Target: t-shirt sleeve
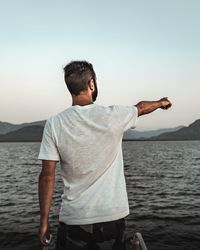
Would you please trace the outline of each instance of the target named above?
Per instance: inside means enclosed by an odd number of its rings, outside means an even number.
[[[38,159],[45,160],[49,160],[60,161],[60,158],[58,150],[55,142],[55,138],[53,135],[51,120],[47,120],[47,121],[44,128],[43,136],[40,148],[40,153],[39,151]]]
[[[136,106],[116,106],[116,109],[118,113],[119,118],[119,122],[122,127],[122,128],[124,132],[129,129],[134,129],[136,127],[138,116],[138,110]]]

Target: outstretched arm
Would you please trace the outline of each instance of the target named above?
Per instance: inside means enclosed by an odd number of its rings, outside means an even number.
[[[42,162],[42,168],[41,172],[39,176],[39,194],[40,214],[40,220],[39,239],[42,245],[43,244],[44,244],[43,240],[45,239],[43,238],[49,234],[49,227],[48,223],[49,213],[51,205],[52,197],[54,189],[55,177],[56,161],[44,160]]]
[[[159,108],[164,109],[166,110],[172,106],[171,102],[169,101],[167,97],[165,97],[157,101],[142,101],[135,105],[137,107],[138,111],[138,116],[144,115],[152,112],[158,109]]]

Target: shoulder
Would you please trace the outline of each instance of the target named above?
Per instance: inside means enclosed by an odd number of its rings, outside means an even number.
[[[97,105],[93,106],[98,110],[99,110],[103,112],[114,113],[118,114],[122,112],[122,113],[126,112],[124,113],[137,113],[137,107],[133,105],[128,106],[126,105],[119,105],[115,104],[113,105],[107,106]]]
[[[137,113],[137,107],[133,105],[129,106],[125,105],[113,105],[109,107],[111,111],[112,110],[118,113],[119,113],[123,112],[122,113],[126,112],[124,113]]]
[[[57,122],[63,118],[64,117],[68,115],[71,111],[71,107],[68,108],[56,114],[49,117],[46,122],[50,124],[53,124]]]

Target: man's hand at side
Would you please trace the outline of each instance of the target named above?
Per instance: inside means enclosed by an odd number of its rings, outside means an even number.
[[[54,188],[55,178],[56,161],[44,160],[42,162],[42,168],[41,172],[39,176],[39,194],[40,214],[40,220],[39,239],[41,244],[45,246],[44,239],[45,237],[49,238],[49,233],[50,235],[48,221],[52,198]]]

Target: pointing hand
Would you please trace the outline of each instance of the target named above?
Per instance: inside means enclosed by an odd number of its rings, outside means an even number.
[[[170,99],[169,101],[167,97],[163,97],[165,98],[162,98],[159,100],[161,104],[161,107],[160,108],[165,110],[169,109],[172,105],[172,102],[171,104]]]

